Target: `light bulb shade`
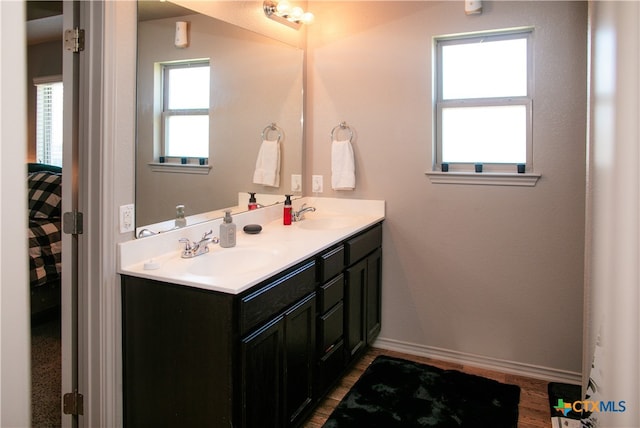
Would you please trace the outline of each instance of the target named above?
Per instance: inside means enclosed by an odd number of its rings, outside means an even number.
[[[304,13],[303,9],[299,7],[294,7],[291,11],[291,13],[290,18],[295,21],[300,21]]]
[[[278,1],[276,8],[277,13],[281,15],[287,15],[291,8],[289,1],[283,0],[279,2]]]
[[[301,20],[303,23],[309,25],[313,23],[315,19],[315,16],[310,12],[305,12],[302,17]]]

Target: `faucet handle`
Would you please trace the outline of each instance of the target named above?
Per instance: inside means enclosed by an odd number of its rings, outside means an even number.
[[[179,241],[180,243],[184,244],[184,249],[185,251],[189,251],[193,249],[193,247],[191,241],[187,238],[180,238]]]

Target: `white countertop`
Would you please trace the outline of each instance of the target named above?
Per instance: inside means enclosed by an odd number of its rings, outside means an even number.
[[[213,230],[213,236],[218,236],[221,219],[214,220],[153,236],[118,244],[118,273],[127,275],[233,294],[238,294],[257,284],[362,230],[383,220],[385,213],[385,201],[306,197],[294,201],[294,210],[298,210],[303,203],[315,207],[317,211],[305,213],[305,219],[285,227],[282,223],[283,204],[272,206],[234,215],[234,222],[237,226],[237,245],[232,248],[222,248],[216,244],[210,244],[208,253],[189,259],[181,259],[182,244],[177,241],[184,237],[196,242],[206,231]],[[242,229],[246,224],[260,224],[263,229],[259,234],[251,235],[244,233]]]

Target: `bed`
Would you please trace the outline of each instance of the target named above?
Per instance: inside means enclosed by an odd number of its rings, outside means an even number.
[[[31,308],[31,316],[39,315],[45,312],[58,308],[60,303],[61,257],[62,257],[61,238],[61,168],[50,165],[34,163],[29,163],[27,180],[28,186],[28,226]]]

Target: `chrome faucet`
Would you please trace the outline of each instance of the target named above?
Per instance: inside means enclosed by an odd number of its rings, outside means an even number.
[[[219,238],[212,236],[213,231],[211,230],[203,234],[202,238],[198,241],[191,242],[188,238],[183,238],[179,239],[179,242],[184,244],[185,247],[181,255],[182,258],[191,258],[207,253],[209,250],[208,244],[212,243],[216,244],[219,243]]]
[[[299,211],[293,211],[292,214],[292,220],[295,221],[300,221],[304,220],[304,214],[307,212],[315,212],[317,208],[311,206],[307,207],[305,202],[301,207]]]

